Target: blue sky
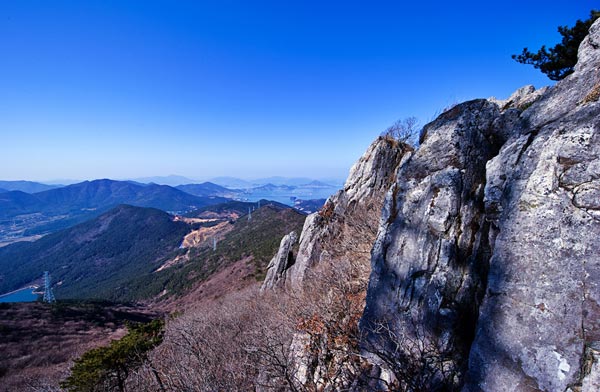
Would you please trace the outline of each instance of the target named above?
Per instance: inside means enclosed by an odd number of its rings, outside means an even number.
[[[272,176],[345,177],[350,167],[378,134],[396,119],[415,115],[423,125],[446,106],[472,98],[505,97],[522,85],[548,86],[552,82],[532,67],[518,64],[509,57],[526,46],[531,49],[560,40],[555,27],[587,18],[596,1],[534,1],[474,2],[404,2],[248,1],[50,1],[3,0],[0,4],[0,179],[123,178],[176,174],[202,179],[225,174],[245,178]]]

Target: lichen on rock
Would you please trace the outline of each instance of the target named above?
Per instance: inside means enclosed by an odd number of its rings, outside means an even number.
[[[393,193],[389,193],[383,209],[381,225],[374,245],[367,303],[361,324],[366,337],[363,343],[365,354],[395,374],[400,389],[514,391],[536,390],[553,391],[575,390],[597,384],[597,356],[585,347],[597,346],[600,341],[600,221],[600,105],[595,101],[580,104],[600,79],[600,22],[596,22],[581,45],[575,72],[551,88],[537,91],[530,87],[521,88],[507,100],[476,100],[456,106],[426,126],[421,146],[400,166]]]

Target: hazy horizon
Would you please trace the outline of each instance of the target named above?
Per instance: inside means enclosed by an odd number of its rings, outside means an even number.
[[[219,176],[203,177],[183,176],[175,174],[166,175],[118,178],[102,177],[95,178],[91,177],[83,178],[59,178],[34,180],[26,178],[0,178],[0,181],[28,181],[51,185],[69,185],[87,181],[103,180],[124,181],[136,181],[144,183],[148,183],[152,182],[159,184],[170,185],[170,183],[178,185],[182,184],[210,182],[227,179],[244,181],[257,183],[264,182],[271,179],[279,179],[280,181],[305,179],[307,182],[312,181],[320,181],[333,186],[342,185],[345,181],[346,177],[324,177],[292,176],[294,177],[272,175],[264,177],[260,176],[249,177],[229,176]],[[183,180],[178,182],[179,179]]]
[[[0,178],[50,182],[54,179],[134,178],[174,174],[195,178],[230,176],[245,178],[274,176],[324,178],[345,178],[351,166],[384,129],[397,119],[416,115],[422,126],[448,105],[475,98],[505,98],[522,85],[549,86],[552,82],[532,67],[518,64],[509,57],[523,49],[555,44],[561,38],[555,28],[586,18],[596,3],[583,0],[574,4],[555,1],[510,2],[501,4],[474,2],[377,3],[367,7],[359,2],[243,3],[163,2],[117,2],[90,1],[78,4],[59,0],[49,3],[24,0],[0,3],[0,48],[4,54],[0,72],[4,76],[0,89]]]

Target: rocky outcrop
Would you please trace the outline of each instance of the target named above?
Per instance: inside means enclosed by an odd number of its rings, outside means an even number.
[[[277,262],[284,246],[285,237],[277,255],[269,265],[269,271],[262,287],[269,288],[282,286],[297,287],[301,286],[308,272],[322,261],[351,263],[358,268],[362,268],[365,278],[369,275],[370,251],[377,232],[379,217],[386,191],[394,180],[396,170],[404,154],[412,148],[391,138],[379,137],[371,145],[363,156],[355,163],[343,188],[327,200],[321,211],[307,216],[300,238],[298,254],[291,260]]]
[[[418,390],[521,391],[598,390],[600,336],[600,134],[600,24],[598,20],[579,49],[579,60],[574,73],[550,89],[537,91],[529,87],[518,90],[509,100],[475,100],[456,106],[425,127],[419,150],[404,156],[395,181],[387,195],[372,256],[372,268],[366,306],[360,326],[365,335],[363,349],[372,360],[393,375],[391,389]]]
[[[485,189],[485,206],[494,229],[490,240],[494,243],[487,285],[487,294],[481,308],[476,337],[472,347],[469,368],[468,390],[537,390],[552,391],[598,390],[598,347],[600,339],[600,213],[600,104],[586,98],[600,82],[600,22],[595,22],[579,50],[579,60],[575,72],[554,87],[521,115],[526,126],[507,141],[498,155],[487,164],[488,183]]]
[[[261,289],[286,288],[302,303],[294,305],[303,308],[290,348],[293,381],[300,390],[349,390],[357,381],[357,377],[362,371],[362,365],[356,349],[357,343],[358,323],[364,304],[364,299],[370,264],[370,252],[379,224],[379,217],[386,192],[394,180],[397,167],[411,148],[391,138],[379,137],[353,167],[343,189],[328,199],[321,211],[306,218],[301,237],[297,256],[293,259],[288,258],[291,241],[287,236],[283,239],[277,256],[270,262],[268,275]]]
[[[343,189],[328,199],[321,211],[310,215],[306,219],[300,239],[299,251],[294,264],[287,270],[287,279],[291,286],[300,286],[311,268],[325,260],[334,262],[351,261],[356,266],[363,266],[366,275],[368,275],[371,248],[377,232],[379,217],[385,194],[395,177],[396,170],[402,158],[410,147],[390,138],[380,137],[374,142],[352,168]]]
[[[474,336],[478,309],[477,304],[483,297],[488,262],[491,252],[488,240],[489,224],[486,220],[483,202],[487,161],[496,155],[502,142],[494,126],[503,115],[497,105],[484,100],[475,100],[457,106],[442,115],[425,129],[426,136],[420,148],[407,159],[399,169],[397,179],[386,200],[379,234],[373,250],[372,268],[366,307],[362,321],[363,330],[368,334],[367,350],[385,360],[400,383],[418,380],[421,389],[434,390],[436,385],[445,385],[450,389],[458,387],[465,373],[470,344]],[[414,361],[413,365],[407,366],[406,361]]]
[[[261,287],[261,290],[272,289],[279,286],[283,286],[285,283],[285,273],[292,263],[293,263],[294,257],[292,249],[297,240],[297,236],[296,232],[291,232],[282,238],[278,252],[269,263],[267,267],[267,271],[265,279]]]

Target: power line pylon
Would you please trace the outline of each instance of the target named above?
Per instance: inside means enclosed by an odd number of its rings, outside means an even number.
[[[53,303],[56,302],[51,286],[50,276],[48,271],[44,271],[44,289],[43,302],[49,303]]]

